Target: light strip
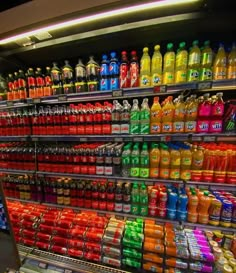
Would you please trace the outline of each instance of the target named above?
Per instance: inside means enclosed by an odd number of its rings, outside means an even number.
[[[57,30],[71,26],[74,26],[78,24],[89,22],[100,19],[104,19],[115,16],[120,15],[128,14],[129,13],[142,11],[154,8],[170,6],[184,4],[201,1],[199,0],[165,0],[159,1],[161,0],[158,1],[136,5],[128,7],[117,9],[111,11],[103,12],[96,14],[83,17],[71,20],[56,24],[50,25],[46,27],[41,28],[26,32],[16,35],[0,40],[0,44],[4,44],[12,42],[17,40],[23,38],[31,36],[38,34],[42,32],[46,32],[50,31]]]

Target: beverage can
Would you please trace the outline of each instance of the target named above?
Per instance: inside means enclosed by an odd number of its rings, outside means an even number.
[[[106,264],[116,267],[121,267],[121,260],[119,259],[111,258],[107,256],[103,256],[102,260],[104,264]]]

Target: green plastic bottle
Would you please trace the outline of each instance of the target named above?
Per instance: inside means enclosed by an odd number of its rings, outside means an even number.
[[[144,47],[143,49],[143,53],[142,57],[140,61],[140,87],[146,87],[151,85],[151,59],[148,52],[149,51],[148,47]]]
[[[140,200],[139,185],[136,183],[134,183],[131,191],[131,214],[138,215],[140,214],[140,204],[139,206]]]
[[[210,41],[205,41],[201,56],[201,62],[200,77],[200,81],[211,80],[212,80],[213,75],[212,71],[213,57],[213,52],[210,46]]]
[[[148,214],[148,195],[147,188],[145,184],[142,184],[140,190],[140,215],[145,216],[149,215]]]
[[[149,163],[150,165],[149,154],[148,147],[147,143],[144,143],[142,147],[142,149],[140,155],[140,177],[144,178],[148,178],[149,176],[150,168]]]
[[[121,174],[123,177],[129,177],[130,175],[130,171],[131,155],[131,149],[132,143],[127,143],[129,144],[125,145],[121,156],[122,165]]]
[[[177,51],[175,66],[175,83],[182,83],[187,81],[187,75],[188,57],[188,52],[185,48],[186,44],[185,42],[181,42],[179,45],[179,49]]]
[[[187,80],[188,82],[197,81],[199,80],[200,65],[201,57],[201,51],[198,45],[198,40],[194,40],[192,44],[192,47],[189,53],[188,65]]]
[[[140,115],[140,133],[143,134],[149,134],[150,132],[150,108],[148,104],[148,98],[144,98],[141,106]]]
[[[139,134],[140,132],[140,109],[138,104],[138,100],[134,98],[133,103],[130,113],[130,134]]]
[[[133,177],[139,177],[140,175],[140,156],[139,145],[137,142],[133,147],[133,149],[131,153],[131,163],[130,176]]]

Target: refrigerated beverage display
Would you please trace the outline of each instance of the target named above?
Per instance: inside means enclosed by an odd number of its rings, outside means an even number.
[[[173,49],[173,45],[172,43],[168,43],[167,46],[167,50],[164,56],[163,69],[163,84],[173,84],[175,79],[174,80],[175,72],[175,53]]]
[[[143,53],[142,57],[140,61],[140,77],[139,79],[140,83],[140,87],[147,87],[151,85],[151,59],[148,52],[149,52],[149,48],[148,47],[144,47],[146,48],[143,48]]]
[[[236,43],[233,43],[232,46],[231,50],[228,56],[227,71],[227,79],[236,79]]]
[[[179,95],[177,99],[175,105],[174,103],[175,110],[174,108],[173,126],[173,132],[176,133],[183,133],[184,131],[184,127],[185,113],[185,109],[186,105],[185,104],[183,95]]]
[[[130,134],[139,134],[140,132],[140,112],[139,103],[137,99],[135,99],[134,98],[133,103],[130,113]]]
[[[50,67],[46,67],[46,71],[44,77],[44,84],[45,82],[44,91],[44,96],[51,96],[52,94],[52,87],[53,83],[51,77],[51,69]]]
[[[220,42],[218,50],[213,63],[213,79],[216,80],[221,80],[226,79],[227,73],[227,60],[226,53],[224,48],[224,44]]]
[[[162,133],[172,133],[173,131],[173,121],[175,109],[175,107],[172,100],[173,100],[173,98],[172,96],[168,96],[166,100],[165,99],[164,104],[162,108]]]
[[[148,103],[148,98],[144,98],[142,104],[141,103],[140,118],[140,133],[143,134],[149,134],[150,130],[150,109]]]
[[[186,44],[185,42],[181,42],[179,45],[179,47],[176,55],[175,66],[175,83],[182,83],[187,81],[187,74],[188,56],[188,52],[185,48]]]
[[[150,165],[149,154],[148,147],[147,143],[143,143],[142,148],[140,154],[140,177],[144,178],[148,178],[150,175],[150,167],[149,169]]]
[[[140,175],[140,156],[139,143],[135,143],[132,149],[131,155],[130,158],[131,167],[130,170],[130,176],[133,177],[139,177]]]
[[[151,144],[150,157],[150,177],[153,178],[158,178],[159,176],[159,172],[160,156],[160,151],[158,147],[158,144],[153,143]]]
[[[130,87],[138,87],[139,85],[139,64],[137,55],[136,51],[131,51],[130,68],[129,75],[130,73]]]
[[[61,71],[58,67],[56,61],[55,63],[54,61],[53,66],[51,69],[51,77],[53,85],[52,86],[52,94],[54,95],[58,95],[63,93],[62,82],[62,78]]]
[[[156,134],[161,132],[161,128],[162,112],[162,108],[159,102],[159,97],[154,97],[153,104],[150,110],[150,133],[152,134]]]
[[[82,59],[79,59],[77,64],[75,68],[75,93],[84,92],[88,90],[87,88],[86,73],[86,68],[82,61]]]
[[[68,59],[67,61],[66,59],[65,64],[62,69],[62,80],[64,92],[64,94],[67,94],[74,93],[74,84],[73,79],[74,81],[74,77],[73,73],[74,73],[73,69],[69,63]]]
[[[197,81],[199,80],[200,67],[201,63],[201,51],[198,45],[199,44],[198,40],[194,40],[196,41],[193,41],[191,50],[189,52],[188,65],[187,80],[188,82]]]
[[[119,69],[119,84],[120,88],[126,88],[130,87],[130,81],[129,64],[127,54],[127,52],[126,51],[122,51],[121,54],[121,61]]]
[[[200,78],[199,76],[200,81],[211,80],[212,80],[213,76],[212,72],[213,54],[213,52],[210,46],[210,41],[208,40],[204,42],[204,46],[201,55],[201,63],[200,74]]]
[[[115,90],[119,88],[119,65],[118,60],[116,56],[116,52],[111,52],[110,56],[111,56],[109,63],[109,68],[110,82],[110,86],[111,90]]]
[[[102,91],[109,90],[110,88],[109,71],[109,62],[108,57],[105,53],[103,56],[102,54],[102,59],[100,67],[100,90]]]
[[[151,86],[156,86],[161,84],[162,82],[162,55],[160,51],[160,45],[155,45],[154,48],[154,52],[151,61]]]
[[[96,91],[98,90],[99,82],[99,73],[100,67],[96,61],[94,60],[94,56],[90,56],[89,59],[89,60],[86,65],[86,75],[87,81],[88,91]]]

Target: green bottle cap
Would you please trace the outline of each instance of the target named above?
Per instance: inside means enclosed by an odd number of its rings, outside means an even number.
[[[167,50],[169,51],[173,49],[173,43],[168,43],[167,46]]]
[[[180,50],[181,49],[184,49],[186,45],[186,43],[185,42],[181,42],[179,45]]]
[[[198,46],[199,42],[198,40],[194,40],[192,44],[194,46]]]
[[[210,41],[208,40],[207,39],[204,43],[204,46],[209,46],[210,45]]]
[[[158,144],[156,143],[152,143],[151,146],[151,148],[158,148]]]
[[[144,150],[148,150],[148,146],[147,143],[143,143],[142,149]]]

